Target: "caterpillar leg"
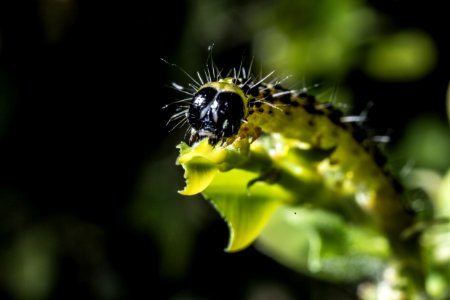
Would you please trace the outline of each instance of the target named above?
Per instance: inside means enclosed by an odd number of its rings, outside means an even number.
[[[241,125],[237,134],[229,137],[225,139],[223,139],[221,146],[225,147],[229,145],[235,145],[237,149],[241,149],[239,148],[242,147],[244,140],[246,144],[250,145],[252,143],[262,135],[262,131],[261,128],[253,124],[247,123],[246,122]]]

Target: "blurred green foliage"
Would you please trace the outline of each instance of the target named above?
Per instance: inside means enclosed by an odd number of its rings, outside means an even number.
[[[51,236],[52,232],[47,228],[33,228],[26,232],[22,233],[4,255],[5,263],[5,275],[6,283],[18,299],[47,299],[56,280],[56,243],[55,238]]]
[[[282,263],[301,272],[306,272],[312,276],[327,280],[341,282],[354,282],[364,278],[368,278],[381,274],[384,264],[383,260],[388,256],[388,249],[386,241],[378,234],[362,226],[356,226],[350,225],[344,220],[335,214],[322,210],[297,207],[284,207],[276,212],[258,242],[262,251],[274,257]]]
[[[16,97],[15,95],[16,91],[14,85],[0,70],[0,139],[4,135],[6,131],[12,116],[14,109]],[[1,35],[0,37],[0,52],[1,50]]]
[[[194,245],[195,236],[198,230],[197,218],[202,219],[206,219],[202,210],[198,205],[191,206],[187,206],[184,199],[177,193],[177,188],[174,182],[178,182],[181,187],[182,182],[179,170],[173,165],[173,157],[162,154],[155,154],[160,159],[156,162],[151,160],[147,163],[148,167],[144,168],[144,172],[141,176],[140,181],[136,183],[135,199],[127,213],[129,218],[129,222],[135,227],[137,231],[147,234],[155,241],[161,258],[157,267],[162,277],[170,278],[179,278],[185,276]],[[162,173],[161,170],[167,170]]]
[[[203,55],[194,52],[192,40],[204,45],[214,43],[220,48],[233,47],[247,41],[251,41],[253,54],[257,61],[257,66],[261,65],[266,69],[276,70],[278,74],[288,74],[298,78],[306,77],[312,82],[318,79],[325,79],[340,82],[350,70],[361,69],[381,80],[396,81],[415,80],[427,75],[436,64],[437,54],[435,43],[429,35],[419,29],[393,27],[390,19],[362,0],[346,0],[337,2],[330,0],[310,1],[306,0],[294,1],[249,1],[232,5],[226,1],[199,1],[192,1],[192,8],[185,33],[185,42],[181,53],[187,66],[194,69]]]
[[[450,156],[448,151],[450,148],[450,133],[448,124],[434,115],[424,114],[419,116],[408,124],[407,129],[397,146],[395,155],[398,157],[401,155],[411,161],[414,166],[420,168],[429,168],[443,174],[447,171],[450,165]]]

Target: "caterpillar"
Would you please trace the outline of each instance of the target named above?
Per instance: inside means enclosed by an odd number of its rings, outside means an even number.
[[[266,223],[264,214],[270,214],[275,206],[268,206],[266,211],[246,212],[255,220],[254,214],[263,213],[249,235],[233,243],[233,220],[248,226],[249,221],[241,219],[245,214],[241,211],[230,211],[227,202],[240,193],[241,197],[233,200],[255,202],[250,187],[259,181],[282,188],[273,193],[281,197],[293,191],[303,195],[314,190],[325,188],[338,198],[343,195],[342,200],[353,198],[353,202],[366,217],[362,223],[374,225],[389,243],[395,268],[403,274],[410,274],[408,282],[418,282],[422,289],[423,277],[419,258],[421,230],[418,221],[419,210],[408,202],[408,193],[393,174],[387,163],[387,159],[378,146],[377,142],[358,123],[359,117],[347,116],[331,104],[318,101],[307,89],[293,90],[283,87],[283,80],[269,80],[273,72],[259,78],[251,76],[251,67],[234,69],[224,76],[211,60],[212,65],[206,67],[203,75],[197,72],[195,78],[183,70],[193,82],[186,88],[174,83],[173,88],[189,96],[176,102],[179,110],[168,120],[176,123],[174,128],[187,124],[188,144],[179,144],[180,155],[176,163],[184,166],[187,185],[182,194],[191,195],[204,191],[213,179],[215,172],[226,172],[234,168],[250,172],[235,172],[236,176],[247,182],[247,190],[232,191],[235,186],[227,186],[227,180],[219,180],[220,192],[227,195],[218,202],[210,199],[221,213],[230,225],[231,235],[229,249],[235,251],[242,249],[254,240]],[[320,153],[307,162],[291,158],[290,152]],[[190,168],[195,169],[194,174],[196,184],[189,184]],[[231,159],[221,166],[228,154],[227,149],[231,149]],[[233,160],[237,150],[237,156],[247,156],[247,160]],[[259,166],[267,164],[271,165],[267,168],[251,169],[255,165]],[[205,197],[215,197],[217,193],[206,191]],[[277,153],[278,148],[289,149],[283,154]],[[282,172],[273,172],[272,168],[281,168]],[[286,202],[292,201],[288,194]],[[305,173],[295,171],[307,169]],[[316,185],[318,177],[321,183]],[[237,204],[237,210],[243,206]]]
[[[183,70],[190,78],[192,82],[187,89],[177,84],[172,84],[175,89],[190,96],[176,102],[180,104],[177,111],[168,122],[178,121],[177,126],[188,124],[189,144],[205,139],[214,147],[224,147],[240,139],[248,139],[252,142],[265,134],[278,134],[306,145],[312,149],[326,150],[328,154],[317,166],[317,172],[330,183],[330,187],[338,190],[343,186],[354,194],[359,205],[373,215],[376,222],[389,237],[396,239],[404,229],[411,225],[413,218],[405,217],[400,223],[396,216],[405,213],[405,200],[402,186],[386,165],[387,160],[373,139],[350,117],[346,116],[331,104],[319,102],[307,89],[295,90],[286,89],[282,85],[283,80],[268,80],[273,72],[259,79],[251,75],[251,63],[248,70],[241,66],[237,69],[233,69],[224,77],[212,61],[211,67],[207,66],[202,76],[198,71],[196,79]]]

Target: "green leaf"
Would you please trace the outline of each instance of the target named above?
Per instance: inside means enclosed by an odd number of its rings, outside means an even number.
[[[267,137],[259,140],[251,145],[250,150],[244,139],[226,147],[218,146],[211,146],[205,139],[190,147],[182,142],[179,146],[180,154],[177,160],[177,164],[182,165],[185,170],[186,187],[180,193],[184,195],[192,195],[202,192],[205,198],[209,199],[218,211],[226,221],[230,230],[230,238],[226,251],[232,252],[242,250],[253,242],[264,228],[274,212],[281,204],[301,203],[309,199],[325,199],[321,183],[317,181],[317,174],[313,167],[314,163],[303,157],[306,153],[299,154],[294,151],[289,151],[290,145],[287,140],[282,139],[282,143],[287,146],[278,150],[281,138]]]
[[[185,195],[193,195],[197,194],[201,192],[211,183],[218,171],[216,165],[210,161],[202,157],[193,157],[190,161],[182,165],[185,170],[186,187],[178,193]]]
[[[382,271],[389,249],[387,241],[378,233],[363,226],[350,225],[339,216],[331,212],[318,209],[309,209],[302,207],[284,206],[276,211],[258,240],[258,247],[265,253],[286,266],[322,279],[345,282],[359,280],[366,277],[375,277]]]
[[[213,148],[205,139],[195,145],[191,148],[183,142],[176,147],[180,149],[180,155],[177,160],[176,164],[181,165],[185,170],[184,176],[186,180],[186,185],[184,189],[178,192],[183,195],[194,195],[203,191],[212,181],[219,170],[217,165],[224,160],[226,156],[226,150],[222,148]]]
[[[230,230],[230,238],[226,251],[233,252],[241,250],[253,242],[258,236],[269,220],[275,210],[283,203],[292,201],[293,195],[285,190],[277,184],[269,184],[265,182],[257,181],[248,188],[248,183],[257,177],[257,173],[236,169],[231,171],[217,174],[211,184],[203,193],[206,198],[210,200],[225,220],[226,220]]]
[[[243,164],[248,161],[248,141],[244,139],[227,147],[217,146],[213,146],[208,143],[208,139],[204,139],[190,147],[182,142],[176,147],[180,150],[180,154],[176,162],[177,165],[181,165],[185,170],[186,187],[178,193],[185,195],[194,195],[203,191],[213,180],[218,172],[223,172]]]

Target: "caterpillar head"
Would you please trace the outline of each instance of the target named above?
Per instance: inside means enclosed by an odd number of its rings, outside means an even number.
[[[214,144],[223,138],[229,137],[236,134],[247,114],[247,108],[248,98],[241,87],[237,84],[235,78],[226,78],[204,84],[193,96],[187,114],[187,118],[191,128],[191,141],[201,139],[207,137],[210,143]]]

